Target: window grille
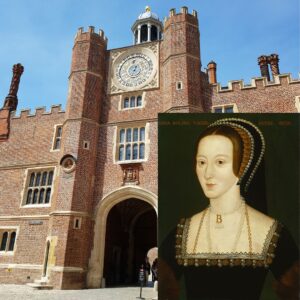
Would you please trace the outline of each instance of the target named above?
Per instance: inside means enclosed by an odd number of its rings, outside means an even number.
[[[0,229],[0,242],[1,240],[0,247],[0,252],[13,252],[15,247],[16,237],[16,233],[15,229]]]
[[[28,186],[27,184],[26,191],[26,198],[25,205],[31,205],[46,204],[50,203],[51,194],[53,179],[54,170],[53,169],[50,169],[46,170],[33,170],[28,173],[29,179]]]
[[[130,109],[138,107],[142,107],[142,96],[140,95],[136,96],[132,96],[128,97],[126,96],[123,100],[122,108],[125,109]]]
[[[216,106],[212,107],[212,112],[215,113],[233,113],[237,112],[237,109],[236,105],[219,105],[221,106]]]
[[[53,150],[59,150],[61,146],[62,129],[62,125],[57,125],[55,128],[54,139],[53,146]]]
[[[119,161],[123,161],[140,160],[145,159],[145,127],[134,127],[132,128],[122,128],[119,130],[118,143],[118,154],[117,156]]]

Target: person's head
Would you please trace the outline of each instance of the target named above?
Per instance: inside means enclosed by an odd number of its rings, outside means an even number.
[[[229,188],[240,183],[242,177],[244,176],[252,162],[254,145],[253,143],[254,139],[254,133],[260,133],[254,125],[244,120],[239,120],[238,122],[234,119],[219,120],[220,123],[214,123],[203,131],[198,140],[197,147],[197,157],[201,154],[200,152],[206,149],[206,155],[210,156],[210,159],[213,159],[212,153],[217,158],[222,156],[229,158],[224,163],[226,162],[226,166],[231,165],[227,170],[231,172],[231,174],[228,173],[223,180],[225,185],[231,185],[226,187]],[[204,176],[200,181],[201,172],[205,169],[197,167],[199,166],[198,161],[195,168],[204,193],[209,184],[205,184]],[[220,169],[215,168],[218,172],[225,171],[224,167]],[[230,176],[232,180],[228,182],[228,180]],[[249,180],[253,177],[252,173]],[[218,163],[222,163],[220,159]],[[240,125],[241,121],[243,125]],[[256,168],[254,167],[254,173]]]
[[[207,197],[211,198],[219,196],[225,193],[239,183],[239,180],[244,172],[250,158],[251,141],[245,132],[239,128],[221,124],[221,125],[209,127],[202,133],[198,140],[197,146],[196,163],[196,171],[199,181],[204,192]]]
[[[228,118],[218,119],[211,124],[202,132],[197,141],[196,148],[196,155],[201,154],[199,150],[206,150],[211,156],[213,151],[216,151],[216,145],[211,144],[213,139],[217,140],[219,144],[218,149],[225,149],[227,143],[227,151],[232,160],[230,172],[225,176],[226,180],[220,179],[225,185],[229,176],[230,179],[227,188],[219,192],[219,196],[224,194],[228,189],[237,189],[243,196],[251,198],[263,197],[264,191],[264,167],[263,158],[265,151],[265,140],[262,132],[254,123],[247,120],[236,117],[226,117]],[[199,169],[197,160],[195,160],[196,164],[196,170],[198,178],[205,194],[209,198],[216,195],[207,194],[204,189],[209,187],[213,190],[213,185],[210,185],[212,178],[205,186],[205,180],[200,181],[200,176],[203,171]],[[256,173],[255,184],[249,190],[249,185],[253,180]],[[260,206],[253,204],[258,209]],[[219,172],[218,174],[223,174]]]

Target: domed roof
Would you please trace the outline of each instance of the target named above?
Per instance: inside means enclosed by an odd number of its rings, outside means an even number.
[[[150,7],[148,6],[146,6],[145,11],[146,12],[141,13],[138,18],[140,20],[144,19],[151,18],[158,20],[159,20],[159,19],[158,15],[152,12],[151,11]]]

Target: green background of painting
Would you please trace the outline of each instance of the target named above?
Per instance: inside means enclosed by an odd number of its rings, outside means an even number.
[[[250,121],[257,125],[263,133],[266,141],[265,168],[266,195],[269,215],[283,223],[289,230],[299,246],[299,129],[300,121],[299,114],[179,114],[159,114],[159,147],[158,151],[159,175],[158,203],[159,223],[159,248],[163,245],[164,240],[182,217],[189,217],[207,206],[208,202],[204,196],[194,170],[194,160],[197,137],[208,125],[201,125],[206,122],[209,124],[218,119],[227,117],[242,118]],[[276,299],[271,284],[272,275],[270,274],[267,279],[261,298],[262,300]],[[181,298],[184,299],[184,289],[182,285]]]

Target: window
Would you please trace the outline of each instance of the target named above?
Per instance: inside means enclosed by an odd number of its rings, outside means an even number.
[[[223,111],[222,107],[219,108],[218,107],[214,108],[214,111],[212,112],[217,113],[222,113]]]
[[[142,107],[142,96],[140,95],[136,96],[129,96],[131,97],[126,96],[123,100],[122,107],[122,109],[129,109],[138,107]]]
[[[141,28],[141,42],[147,42],[148,38],[148,28],[147,23],[146,25],[142,25]]]
[[[59,150],[61,146],[62,129],[62,125],[56,125],[55,128],[53,144],[53,150]]]
[[[74,217],[74,221],[73,228],[76,229],[80,229],[81,228],[81,224],[82,218],[80,217],[76,217],[75,219]]]
[[[39,169],[29,170],[27,178],[27,182],[24,195],[23,205],[38,205],[49,204],[50,202],[52,187],[54,173],[54,169],[52,168],[50,169]]]
[[[152,25],[151,28],[151,41],[154,41],[158,39],[158,31],[156,26]]]
[[[212,112],[215,113],[234,113],[238,112],[236,104],[229,104],[231,105],[227,105],[213,106],[212,108]]]
[[[16,237],[16,228],[11,229],[9,228],[5,228],[1,229],[0,227],[0,253],[8,253],[8,254],[13,252],[15,247]]]
[[[182,81],[178,81],[176,84],[176,90],[181,90],[183,87],[182,88],[183,84],[182,86]]]
[[[124,161],[141,160],[145,159],[145,127],[121,128],[118,132],[118,148],[117,155],[118,161]]]
[[[83,149],[89,150],[90,144],[90,142],[88,141],[83,141]]]
[[[233,110],[233,106],[227,106],[229,107],[225,107],[224,110],[225,113],[233,113],[234,111]]]

